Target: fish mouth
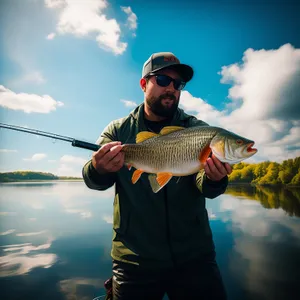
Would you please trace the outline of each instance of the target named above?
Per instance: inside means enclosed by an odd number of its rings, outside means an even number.
[[[246,150],[248,153],[256,153],[257,151],[257,149],[255,148],[253,148],[254,142],[252,142],[248,144]]]

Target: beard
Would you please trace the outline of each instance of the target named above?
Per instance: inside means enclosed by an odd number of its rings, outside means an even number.
[[[154,114],[161,117],[165,117],[168,118],[173,117],[178,107],[179,101],[179,97],[177,100],[176,98],[173,94],[167,93],[163,94],[158,97],[152,97],[146,98],[146,102],[149,107]],[[165,106],[162,104],[162,100],[168,98],[174,101],[170,107]]]

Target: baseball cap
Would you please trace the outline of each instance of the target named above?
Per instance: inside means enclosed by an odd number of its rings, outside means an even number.
[[[170,52],[160,52],[156,53],[153,53],[144,64],[143,67],[142,73],[142,77],[145,78],[146,76],[166,68],[170,68],[173,69],[178,72],[178,73],[182,78],[185,82],[187,82],[192,79],[194,73],[192,67],[188,65],[180,63],[179,59],[172,53]]]

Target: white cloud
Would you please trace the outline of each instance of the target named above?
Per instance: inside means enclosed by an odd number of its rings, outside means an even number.
[[[56,101],[48,95],[41,96],[34,94],[20,93],[16,93],[8,89],[1,85],[0,86],[0,106],[10,109],[15,110],[21,110],[27,113],[49,113],[64,105],[61,101]]]
[[[68,163],[74,165],[74,164],[78,165],[82,165],[85,164],[87,160],[83,158],[79,157],[77,157],[69,155],[65,155],[60,158],[60,162],[64,163]]]
[[[9,149],[0,149],[0,153],[14,153],[19,152],[17,150]]]
[[[15,229],[11,229],[9,230],[8,230],[4,232],[0,232],[0,236],[7,235],[8,235],[16,231]]]
[[[121,7],[121,8],[128,16],[127,23],[130,29],[132,30],[136,30],[137,28],[137,15],[134,13],[133,12],[130,6],[126,7]]]
[[[24,74],[19,77],[10,81],[10,85],[17,86],[24,84],[30,84],[28,83],[35,84],[42,84],[46,82],[46,80],[41,72],[42,71],[33,70],[29,70],[29,68],[25,66],[23,66],[24,68],[23,73]]]
[[[108,4],[107,0],[93,0],[87,1],[65,0],[60,1],[54,0],[45,0],[46,7],[60,9],[59,16],[59,20],[57,26],[57,33],[62,35],[65,34],[72,34],[79,37],[83,37],[90,36],[94,37],[100,47],[105,50],[110,51],[118,55],[123,53],[127,47],[127,43],[120,41],[121,29],[116,19],[107,19],[106,15],[102,11],[107,8]]]
[[[31,158],[25,158],[22,160],[27,161],[39,161],[45,158],[47,155],[43,153],[38,153],[34,154]]]
[[[57,255],[49,253],[45,254],[27,255],[33,251],[38,251],[50,249],[52,241],[50,240],[46,243],[38,246],[34,246],[30,243],[10,245],[2,246],[3,252],[8,254],[4,255],[0,257],[0,262],[1,266],[0,277],[5,277],[9,276],[22,275],[28,273],[32,269],[38,267],[48,268],[52,266],[56,261]],[[8,253],[12,251],[14,253]]]
[[[105,221],[109,224],[113,224],[113,216],[111,215],[104,215],[103,218],[104,222]]]
[[[194,113],[196,117],[202,120],[210,125],[214,125],[215,126],[220,125],[219,122],[224,115],[224,112],[219,111],[214,108],[214,107],[203,100],[203,99],[192,96],[188,91],[182,91],[180,103],[180,106],[185,110]]]
[[[60,165],[55,173],[56,174],[59,176],[69,176],[76,177],[80,175],[80,173],[71,166],[69,166],[65,164],[60,164]]]
[[[133,108],[139,105],[136,103],[136,102],[128,100],[121,99],[120,101],[124,103],[126,107]]]
[[[55,33],[51,33],[47,35],[46,39],[51,40],[55,38],[56,34]]]
[[[35,232],[19,233],[15,235],[17,236],[34,236],[42,234],[46,232],[45,230],[41,231]]]
[[[32,72],[27,72],[20,80],[26,83],[26,82],[30,82],[40,84],[45,82],[46,81],[44,77],[41,73],[42,72],[36,71],[30,71]]]
[[[222,76],[221,83],[234,83],[229,92],[229,98],[233,100],[242,99],[242,105],[231,114],[231,117],[240,120],[264,120],[273,118],[281,120],[290,119],[299,119],[299,99],[300,93],[299,86],[300,64],[300,49],[295,49],[291,44],[286,44],[275,50],[257,50],[249,49],[245,51],[242,64],[236,63],[232,65],[223,67],[220,73]]]
[[[17,212],[0,212],[0,216],[13,216],[17,215]]]
[[[83,209],[73,208],[66,208],[65,211],[67,213],[75,214],[79,214],[81,217],[81,218],[85,219],[90,218],[92,217],[92,213],[93,212],[89,211]]]
[[[253,162],[269,160],[281,162],[283,160],[300,156],[300,88],[299,84],[300,68],[300,49],[293,48],[289,43],[275,50],[257,50],[249,49],[244,52],[243,63],[235,63],[229,66],[224,66],[219,74],[223,75],[220,82],[233,84],[229,91],[229,102],[226,109],[221,111],[210,105],[200,98],[193,97],[189,92],[183,91],[181,97],[181,105],[186,111],[194,113],[197,117],[210,125],[222,127],[255,141],[255,146],[259,151],[246,162]]]
[[[39,254],[31,256],[24,256],[11,254],[6,256],[0,257],[0,260],[2,267],[0,274],[0,277],[14,276],[18,275],[22,275],[27,273],[34,268],[39,267],[48,268],[52,266],[56,261],[56,254]]]
[[[83,166],[87,161],[88,160],[81,157],[78,157],[70,155],[64,155],[60,158],[59,162],[60,162],[58,169],[55,172],[56,175],[63,176],[82,177],[82,168]]]
[[[66,0],[45,0],[45,3],[47,7],[52,8],[60,8],[64,6],[66,4]]]

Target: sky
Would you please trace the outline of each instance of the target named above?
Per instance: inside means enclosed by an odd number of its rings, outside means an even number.
[[[144,1],[130,0],[0,0],[0,122],[54,133],[94,143],[109,122],[127,115],[138,105],[143,102],[143,93],[139,85],[143,65],[152,53],[163,51],[173,52],[183,63],[191,65],[195,71],[194,76],[181,93],[180,108],[213,126],[219,126],[253,140],[258,151],[256,155],[244,161],[251,163],[266,161],[282,162],[283,160],[300,156],[300,5],[293,1],[182,1],[178,2],[163,0]],[[50,172],[57,175],[80,176],[82,167],[92,156],[91,150],[72,147],[71,143],[0,128],[0,172],[23,170]]]

